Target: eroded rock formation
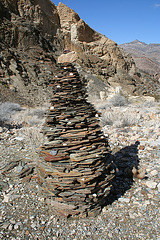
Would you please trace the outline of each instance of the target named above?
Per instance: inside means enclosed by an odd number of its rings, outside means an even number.
[[[160,91],[158,82],[150,76],[139,71],[136,66],[132,58],[121,48],[113,41],[91,28],[80,18],[78,14],[68,7],[62,3],[59,3],[58,8],[57,7],[60,19],[61,27],[63,32],[64,40],[64,47],[72,52],[65,54],[61,55],[58,60],[60,62],[64,62],[68,61],[75,62],[79,63],[84,69],[89,70],[104,82],[106,86],[102,89],[106,92],[106,96],[110,86],[114,88],[121,87],[123,92],[127,95],[139,94],[143,94],[154,95],[156,91],[159,95],[159,91]],[[98,87],[95,82],[93,85],[95,84],[95,88]]]

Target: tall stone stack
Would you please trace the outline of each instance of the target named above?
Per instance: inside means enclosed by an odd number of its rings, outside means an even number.
[[[98,115],[95,109],[87,100],[87,96],[85,83],[80,78],[75,68],[70,64],[60,64],[61,70],[58,76],[54,79],[52,84],[53,90],[53,97],[51,100],[51,105],[46,114],[46,122],[44,126],[44,133],[47,137],[48,141],[42,147],[40,154],[40,158],[37,169],[39,180],[42,185],[53,197],[50,201],[54,211],[67,217],[71,215],[92,216],[97,215],[100,211],[110,190],[110,181],[113,177],[109,172],[110,165],[108,145],[107,141],[103,134],[102,130],[99,124]]]

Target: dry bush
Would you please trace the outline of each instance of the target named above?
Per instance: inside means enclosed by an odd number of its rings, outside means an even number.
[[[127,98],[119,93],[112,95],[112,97],[110,97],[105,100],[98,99],[94,98],[90,99],[92,98],[88,99],[93,103],[95,107],[98,111],[105,110],[112,107],[122,107],[127,105],[128,103]]]
[[[33,126],[38,125],[42,125],[44,122],[45,117],[45,113],[47,108],[46,106],[42,107],[32,108],[27,109],[29,108],[24,109],[20,112],[16,114],[15,113],[12,117],[12,121],[15,123],[13,124],[20,124],[25,123],[32,127]]]
[[[43,145],[45,140],[46,140],[44,135],[41,132],[41,127],[24,127],[22,128],[21,128],[19,132],[19,136],[23,137],[23,142],[33,150],[36,151],[36,149],[40,147],[42,145]]]
[[[106,100],[94,100],[93,103],[97,111],[102,111],[108,109],[110,106],[108,101]]]
[[[20,105],[15,103],[6,102],[4,103],[0,103],[0,120],[1,124],[5,123],[10,124],[12,123],[12,116],[23,109],[21,107]]]
[[[138,123],[138,118],[137,120],[136,114],[135,114],[132,112],[129,113],[128,111],[126,112],[122,112],[115,110],[117,111],[111,110],[113,111],[107,111],[107,110],[102,113],[101,121],[102,125],[102,126],[109,125],[113,125],[115,127],[121,127],[130,126],[134,125]]]
[[[45,113],[48,107],[48,106],[33,108],[24,108],[22,109],[19,104],[10,103],[6,102],[7,103],[0,104],[0,122],[7,124],[7,127],[12,128],[14,129],[14,133],[17,138],[20,137],[22,142],[22,146],[24,143],[24,146],[31,149],[35,152],[37,148],[43,144],[45,140],[44,136],[41,132],[43,124],[45,120]]]
[[[22,126],[20,130],[19,128],[18,136],[23,137],[23,141],[25,145],[29,147],[34,151],[44,143],[45,139],[44,135],[41,133],[42,127],[44,123],[45,119],[45,113],[47,109],[47,106],[43,106],[45,107],[39,107],[35,108],[25,109],[19,113],[14,115],[13,118],[14,123],[21,124]]]
[[[122,106],[126,105],[127,101],[125,97],[122,95],[118,93],[116,94],[108,100],[109,105],[114,106]]]

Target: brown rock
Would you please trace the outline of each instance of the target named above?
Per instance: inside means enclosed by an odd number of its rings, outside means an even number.
[[[143,145],[139,145],[138,148],[140,150],[144,150],[145,148],[145,146]]]

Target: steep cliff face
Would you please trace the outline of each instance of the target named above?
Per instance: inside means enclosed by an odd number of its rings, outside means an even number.
[[[67,61],[76,62],[83,66],[83,69],[86,69],[97,75],[105,85],[99,83],[98,85],[102,85],[103,86],[100,90],[106,91],[106,96],[108,90],[110,87],[117,88],[117,87],[122,88],[124,93],[129,94],[153,94],[158,88],[158,83],[148,75],[139,72],[139,71],[136,67],[134,60],[121,48],[113,41],[89,27],[82,19],[80,19],[79,15],[62,3],[60,3],[57,7],[60,19],[61,27],[63,32],[64,40],[64,48],[72,52],[70,52],[64,55],[64,54],[59,57],[59,62],[63,62]],[[143,84],[144,81],[147,82],[149,81],[149,84]],[[152,84],[155,87],[151,87]]]
[[[23,104],[28,104],[30,105],[43,103],[45,99],[49,99],[49,94],[50,90],[48,86],[50,80],[55,70],[56,57],[60,48],[60,44],[54,29],[58,28],[58,16],[55,5],[53,5],[49,0],[48,2],[52,7],[51,9],[47,4],[46,9],[43,5],[46,1],[37,1],[23,0],[19,0],[15,1],[7,0],[4,1],[0,0],[0,10],[3,14],[0,17],[1,24],[0,25],[0,49],[1,53],[0,60],[0,72],[1,78],[0,85],[0,101],[17,101]],[[47,37],[43,36],[46,28]],[[50,19],[48,19],[47,13],[50,14]],[[48,29],[45,27],[48,23]],[[38,24],[38,19],[40,19]]]
[[[28,41],[25,41],[30,43],[30,37],[32,40],[32,31],[34,35],[34,28],[41,33],[41,35],[52,43],[54,43],[54,40],[58,41],[57,40],[57,33],[59,28],[60,30],[60,24],[59,17],[56,6],[51,2],[50,1],[40,0],[3,0],[5,1],[1,1],[1,8],[5,9],[7,9],[2,11],[5,18],[6,18],[10,21],[6,24],[8,24],[12,25],[12,29],[16,29],[16,35],[20,34],[21,35],[21,31],[26,33],[25,36],[20,36],[19,35],[19,39],[12,39],[15,41],[19,44],[21,44],[22,40],[22,38],[27,40]],[[31,29],[31,36],[30,36],[26,39],[28,34],[27,33],[28,29]],[[10,35],[14,38],[13,33],[13,31]],[[5,36],[7,34],[3,34],[5,38]],[[56,41],[55,44],[56,46]]]
[[[19,0],[18,2],[17,0],[18,7],[18,11],[20,16],[22,17],[27,21],[29,21],[33,23],[35,27],[36,27],[42,31],[44,37],[45,37],[50,40],[52,40],[55,36],[57,32],[57,29],[60,28],[59,16],[58,15],[56,6],[50,1],[47,1],[47,4],[45,0]]]
[[[123,69],[129,71],[131,70],[135,71],[135,64],[131,58],[126,59],[124,58],[128,58],[122,54],[121,50],[118,47],[116,43],[105,36],[97,32],[91,28],[72,10],[65,5],[61,3],[58,6],[58,11],[60,18],[61,27],[64,35],[65,43],[65,47],[70,49],[71,50],[78,50],[84,53],[85,54],[91,54],[107,62],[107,64],[113,65],[116,69]]]
[[[49,83],[54,76],[58,71],[57,62],[71,62],[79,67],[83,73],[83,76],[87,76],[88,80],[94,89],[97,88],[97,96],[101,90],[106,91],[106,97],[110,87],[114,88],[121,87],[126,94],[145,94],[154,95],[158,88],[157,82],[153,81],[149,75],[147,76],[138,71],[132,58],[127,54],[122,49],[118,47],[116,43],[89,27],[79,16],[79,15],[65,5],[61,3],[57,7],[49,0],[0,0],[0,52],[1,50],[0,60],[1,92],[0,101],[11,99],[17,100],[22,103],[33,104],[39,104],[45,100],[49,99],[50,93]]]

